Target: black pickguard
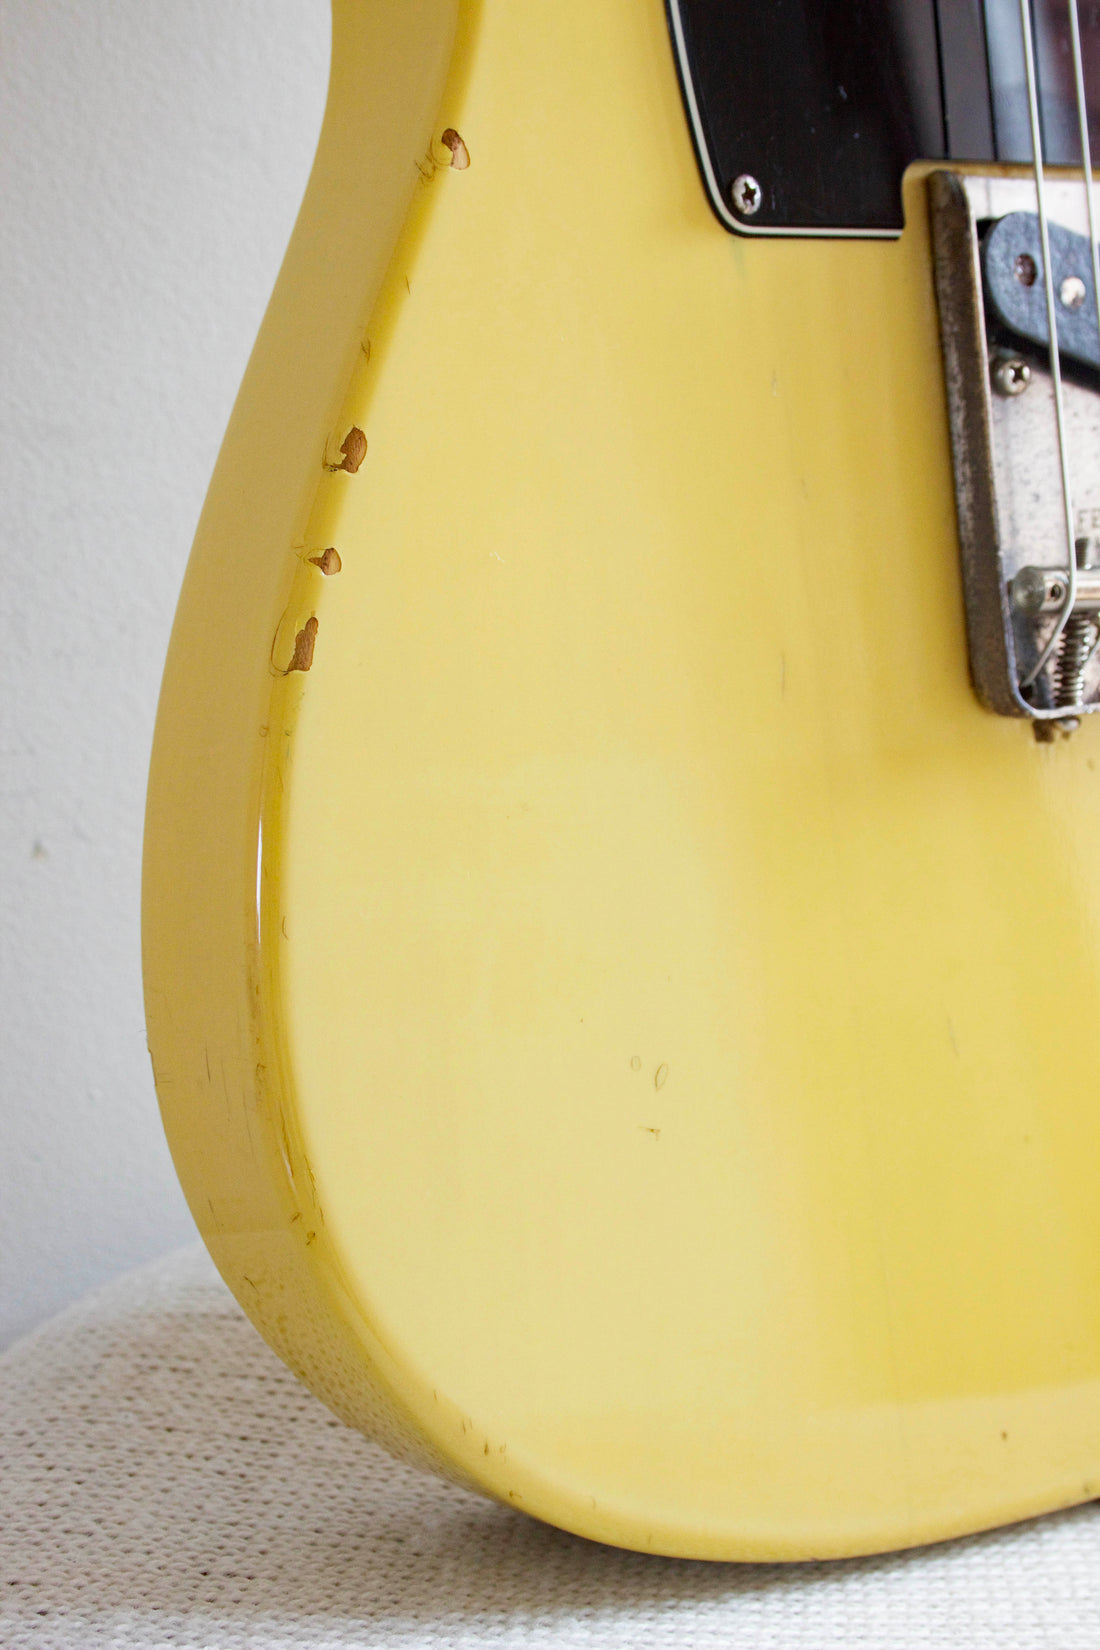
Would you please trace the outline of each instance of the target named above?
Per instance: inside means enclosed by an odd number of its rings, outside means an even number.
[[[752,233],[896,234],[902,229],[901,178],[907,166],[917,160],[1032,162],[1018,0],[666,0],[685,102],[707,194],[725,227]],[[1049,165],[1081,164],[1065,0],[1033,0],[1044,158]],[[1092,150],[1100,158],[1100,0],[1081,0],[1079,10]],[[759,183],[759,205],[749,214],[735,206],[734,180],[745,175]]]

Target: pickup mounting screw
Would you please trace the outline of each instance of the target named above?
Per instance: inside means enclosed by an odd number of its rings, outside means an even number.
[[[1020,356],[1003,354],[994,358],[991,369],[992,386],[999,395],[1007,397],[1015,397],[1024,393],[1031,381],[1031,368]]]
[[[1059,291],[1059,297],[1063,306],[1072,310],[1080,308],[1086,298],[1086,288],[1082,279],[1075,275],[1069,275],[1062,281]]]
[[[751,174],[740,174],[734,181],[731,187],[731,195],[734,206],[743,216],[750,217],[756,214],[762,204],[763,192],[759,183]]]

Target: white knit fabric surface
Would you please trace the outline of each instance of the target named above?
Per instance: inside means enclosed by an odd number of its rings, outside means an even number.
[[[596,1647],[621,1650],[801,1650],[926,1650],[1087,1650],[1100,1645],[1100,1507],[1090,1506],[992,1534],[907,1554],[830,1564],[718,1565],[651,1558],[600,1547],[560,1533],[399,1465],[342,1426],[292,1378],[246,1322],[201,1251],[188,1250],[126,1276],[54,1320],[0,1358],[3,1395],[0,1647],[4,1650],[244,1650],[349,1650],[353,1647]]]

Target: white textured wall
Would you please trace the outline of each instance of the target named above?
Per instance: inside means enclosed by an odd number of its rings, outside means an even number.
[[[193,1231],[162,1140],[144,1040],[139,970],[139,865],[145,778],[160,671],[182,569],[226,418],[298,207],[319,128],[328,63],[329,17],[323,0],[0,0],[0,496],[4,567],[0,798],[2,956],[0,972],[0,1343],[107,1276],[183,1241]]]

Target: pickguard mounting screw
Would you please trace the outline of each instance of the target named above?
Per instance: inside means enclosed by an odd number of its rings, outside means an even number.
[[[731,187],[731,196],[734,207],[742,216],[751,217],[757,213],[763,201],[763,192],[759,183],[752,175],[742,174],[736,177]]]
[[[994,390],[1001,396],[1014,397],[1021,395],[1027,390],[1031,381],[1031,370],[1029,365],[1018,355],[1002,354],[995,357],[991,366],[991,379]]]

